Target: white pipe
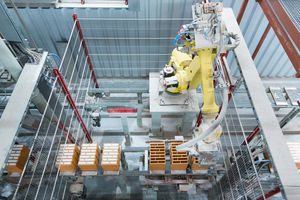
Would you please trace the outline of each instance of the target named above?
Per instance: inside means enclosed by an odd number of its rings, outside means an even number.
[[[13,55],[12,53],[6,45],[3,39],[1,37],[0,42],[0,53],[1,51],[0,59],[1,61],[4,65],[7,70],[8,70],[15,82],[17,82],[18,79],[21,73],[22,69],[22,68],[16,59]]]
[[[217,119],[214,122],[205,132],[191,140],[176,147],[176,150],[179,151],[190,151],[189,147],[194,145],[202,140],[208,136],[219,126],[223,119],[226,113],[228,104],[228,87],[226,87],[224,82],[222,78],[220,76],[217,78],[217,82],[223,86],[222,90],[223,98],[223,103],[222,108]]]

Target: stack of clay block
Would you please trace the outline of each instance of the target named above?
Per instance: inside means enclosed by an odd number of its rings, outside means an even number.
[[[77,165],[79,156],[79,149],[77,145],[75,144],[61,144],[59,149],[58,154],[55,165],[61,172],[75,172],[76,170]],[[60,169],[59,167],[60,164]]]
[[[30,150],[24,145],[22,144],[15,144],[13,148],[10,155],[9,159],[5,168],[5,170],[11,173],[22,173],[23,170],[26,162],[29,155]]]
[[[297,168],[300,169],[300,142],[287,142],[287,146],[288,145],[290,151],[295,163]]]
[[[101,165],[104,171],[119,171],[120,163],[121,149],[119,143],[105,143],[103,146],[103,151]]]
[[[150,170],[165,170],[166,161],[165,152],[165,144],[163,143],[150,143],[150,163],[149,161]]]
[[[187,152],[185,151],[177,151],[175,147],[183,143],[171,143],[170,146],[170,160],[171,170],[186,170],[188,163],[188,159]]]
[[[100,154],[101,150],[97,143],[91,143],[93,144],[85,143],[81,145],[82,146],[78,165],[82,171],[98,171],[99,162]]]
[[[199,167],[198,160],[198,158],[196,157],[191,157],[191,164],[192,170],[206,170],[209,168],[207,167]]]

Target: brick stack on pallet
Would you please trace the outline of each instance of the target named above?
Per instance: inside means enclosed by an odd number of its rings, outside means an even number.
[[[74,172],[76,171],[79,155],[79,149],[77,145],[75,144],[61,144],[59,149],[58,154],[55,165],[61,172]]]
[[[163,143],[150,143],[150,169],[151,171],[158,170],[165,170],[166,161],[165,150],[165,144]]]
[[[78,165],[82,171],[98,171],[99,162],[101,149],[100,148],[97,143],[91,143],[93,144],[87,143],[83,143],[82,146],[80,155]]]
[[[11,152],[9,159],[5,168],[5,170],[9,172],[9,176],[12,173],[22,173],[23,170],[27,160],[30,151],[25,145],[21,144],[17,144],[16,146],[15,144]]]
[[[300,142],[287,142],[287,144],[289,148],[290,151],[295,163],[297,168],[300,170]]]
[[[185,171],[188,165],[188,156],[186,151],[177,151],[175,147],[183,143],[171,143],[170,146],[170,160],[171,170],[183,170]]]
[[[119,143],[106,143],[103,145],[103,149],[102,160],[101,165],[104,171],[119,171],[120,163],[121,149]]]

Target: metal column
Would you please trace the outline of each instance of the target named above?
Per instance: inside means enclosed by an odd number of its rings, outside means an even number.
[[[131,142],[132,140],[130,136],[130,133],[128,125],[127,117],[135,117],[136,115],[136,113],[110,113],[109,117],[120,117],[121,119],[123,129],[125,138],[125,146],[131,146]]]
[[[142,112],[143,108],[141,107],[140,106],[137,110],[137,125],[141,127],[143,123],[142,122]]]
[[[196,115],[195,113],[184,113],[181,125],[181,133],[185,134],[190,132],[193,122],[194,119]]]
[[[263,85],[257,71],[246,43],[235,19],[235,16],[232,9],[225,8],[223,12],[223,17],[226,23],[226,27],[229,32],[237,33],[241,37],[240,45],[235,49],[235,54],[242,77],[244,78],[246,87],[252,102],[253,109],[257,117],[261,131],[267,144],[268,150],[272,164],[274,167],[279,180],[281,183],[281,189],[282,195],[288,199],[300,199],[300,176],[289,150],[285,139],[274,112],[271,106]]]
[[[151,133],[154,135],[160,136],[161,134],[160,135],[161,131],[161,113],[152,113],[152,118]]]
[[[121,115],[121,119],[124,133],[125,139],[125,146],[130,146],[131,144],[130,132],[129,131],[127,117],[126,115]]]

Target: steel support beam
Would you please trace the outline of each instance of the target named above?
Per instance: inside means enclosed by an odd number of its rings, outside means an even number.
[[[120,117],[121,119],[123,130],[125,138],[125,146],[131,146],[131,139],[130,132],[129,130],[127,117],[132,116],[136,116],[136,113],[110,113],[109,117]]]
[[[125,139],[125,146],[131,146],[131,141],[129,129],[128,125],[127,116],[125,115],[121,115],[121,119],[124,133]]]
[[[252,55],[252,59],[254,60],[263,43],[267,35],[268,34],[271,27],[270,23],[269,22],[258,44]]]
[[[277,0],[269,0],[270,3],[275,12],[282,24],[293,41],[299,50],[300,50],[300,41],[299,34],[300,34],[294,23],[292,21],[285,10],[282,6],[280,2]]]
[[[101,107],[104,111],[109,108],[131,108],[140,109],[138,108],[145,109],[149,109],[149,104],[135,104],[127,103],[129,104],[119,103],[102,103],[98,104],[85,104],[85,108],[83,108],[90,111],[94,111],[98,108]]]
[[[234,51],[239,69],[243,78],[244,78],[248,94],[251,98],[251,102],[259,124],[259,126],[265,141],[271,161],[280,182],[280,187],[283,197],[290,199],[300,199],[300,176],[290,152],[283,134],[264,88],[245,41],[237,23],[232,9],[225,8],[223,12],[223,17],[228,31],[238,34],[241,39],[239,46]]]
[[[271,26],[280,42],[290,60],[294,67],[296,71],[296,77],[300,78],[300,58],[299,51],[294,44],[298,44],[300,41],[299,37],[299,33],[297,30],[297,33],[293,31],[291,31],[291,28],[287,29],[283,25],[287,22],[283,20],[287,18],[280,18],[281,15],[274,13],[273,9],[276,10],[274,11],[279,10],[278,5],[279,4],[278,0],[269,1],[267,0],[256,0],[260,5]],[[276,9],[275,9],[271,6],[275,4]],[[295,41],[292,40],[292,34],[295,39]],[[292,32],[285,32],[289,30]],[[269,2],[273,2],[273,3],[270,4]],[[276,5],[274,2],[277,2]],[[289,36],[290,34],[291,38]],[[276,17],[278,16],[279,18]]]
[[[124,88],[120,89],[112,88],[108,89],[110,88],[90,88],[88,92],[88,95],[91,96],[96,95],[96,96],[103,93],[108,93],[106,94],[115,93],[137,93],[139,99],[139,95],[142,95],[142,93],[149,93],[149,88],[139,88],[133,89],[135,88]]]
[[[143,108],[139,107],[137,110],[137,125],[141,127],[143,123],[142,122],[142,112]]]
[[[242,18],[246,9],[247,5],[249,1],[250,0],[243,0],[243,3],[242,4],[236,20],[237,20],[237,23],[240,24]]]
[[[137,93],[138,103],[140,104],[144,103],[142,101],[142,93]]]
[[[37,87],[41,74],[43,68],[47,53],[46,52],[38,65],[32,64],[26,64],[23,69],[19,77],[15,87],[0,120],[0,147],[3,149],[0,152],[0,178],[6,163],[12,147],[15,143],[15,140],[18,133],[19,128],[23,121],[27,112],[32,99],[34,94],[34,91]]]

